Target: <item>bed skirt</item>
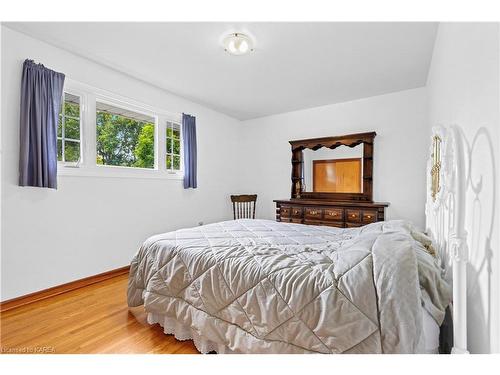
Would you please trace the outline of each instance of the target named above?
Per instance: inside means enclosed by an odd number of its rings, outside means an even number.
[[[162,314],[147,312],[147,322],[152,325],[157,323],[162,327],[165,334],[174,336],[177,340],[181,341],[192,340],[196,348],[200,353],[205,354],[211,352],[216,352],[219,354],[230,354],[241,353],[232,350],[223,344],[216,342],[217,338],[208,338],[199,334],[197,330],[189,325],[183,324],[176,319]],[[429,319],[424,319],[424,331],[421,339],[425,341],[425,350],[420,353],[428,354],[437,354],[438,350],[435,343],[439,340],[439,328],[435,322],[431,320],[429,315]],[[262,351],[262,353],[275,353],[272,351]],[[248,342],[247,345],[254,346],[255,343]],[[253,351],[249,348],[248,353]]]
[[[147,320],[149,324],[160,324],[163,328],[165,334],[172,334],[177,340],[181,341],[192,340],[196,348],[199,352],[204,354],[215,351],[220,354],[231,354],[235,353],[226,346],[215,342],[200,335],[196,330],[189,326],[183,324],[173,318],[163,315],[155,313],[147,313]]]

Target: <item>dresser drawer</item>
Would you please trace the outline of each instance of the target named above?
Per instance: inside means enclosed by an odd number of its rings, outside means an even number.
[[[354,228],[363,226],[365,224],[359,223],[351,223],[347,222],[346,225],[347,228]]]
[[[321,219],[322,215],[322,209],[318,208],[316,208],[306,207],[305,210],[305,215],[304,213],[305,218],[310,219]]]
[[[324,221],[323,221],[322,224],[323,225],[334,227],[340,228],[344,228],[345,226],[343,222]]]
[[[387,204],[368,202],[354,202],[313,199],[292,199],[288,200],[276,200],[276,220],[289,223],[299,223],[309,225],[324,225],[345,228],[359,227],[383,220],[385,219],[385,208]]]
[[[291,216],[295,218],[301,218],[303,214],[303,210],[302,207],[292,207],[291,210]]]
[[[291,207],[287,206],[284,206],[280,207],[280,216],[283,218],[289,218],[291,215]]]
[[[344,219],[344,210],[340,208],[339,209],[335,208],[327,208],[323,210],[324,212],[324,220],[341,221]]]
[[[362,222],[365,223],[372,223],[377,221],[377,211],[363,211],[362,216]]]
[[[353,210],[347,209],[346,212],[346,220],[347,222],[356,223],[360,223],[361,221],[361,211],[357,210]]]

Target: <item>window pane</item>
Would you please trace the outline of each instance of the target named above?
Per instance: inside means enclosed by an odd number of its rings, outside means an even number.
[[[64,93],[61,113],[59,115],[57,133],[58,138],[62,138],[58,142],[58,160],[65,162],[77,162],[80,158],[80,146],[79,142],[73,142],[67,139],[80,140],[80,97],[68,93]],[[64,159],[63,156],[63,150],[64,152]]]
[[[65,93],[64,97],[65,101],[64,106],[64,113],[66,116],[70,116],[79,118],[80,114],[80,98],[77,96],[67,93]]]
[[[155,120],[153,117],[103,103],[96,102],[96,135],[97,137],[96,142],[97,164],[108,165],[132,167],[149,168],[154,168],[154,161],[155,153],[154,146]]]
[[[80,156],[80,142],[65,141],[65,161],[68,162],[76,162],[79,160]]]
[[[57,132],[57,137],[62,137],[62,115],[59,115],[58,121]]]
[[[69,118],[65,118],[65,136],[66,140],[67,138],[79,140],[80,138],[80,121],[75,119]]]
[[[172,155],[167,155],[166,158],[166,167],[167,169],[171,169],[172,167]]]
[[[166,133],[167,137],[171,137],[170,138],[173,136],[172,131],[172,124],[168,122],[167,121],[167,126]]]
[[[175,156],[174,154],[173,159],[173,169],[176,170],[180,170],[180,156]]]
[[[174,128],[173,131],[173,138],[178,139],[180,139],[180,130],[178,128]]]
[[[177,155],[180,155],[180,140],[174,140],[173,143],[173,153]]]
[[[172,140],[171,138],[167,138],[166,143],[167,141],[166,145],[167,143],[166,149],[167,147],[167,153],[172,153]]]
[[[58,139],[57,142],[57,153],[58,161],[62,161],[62,140]]]

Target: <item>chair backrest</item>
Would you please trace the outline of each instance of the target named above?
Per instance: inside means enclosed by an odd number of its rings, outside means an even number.
[[[256,205],[257,195],[231,195],[231,199],[233,206],[233,210],[234,220],[244,218],[248,218],[255,219],[255,211]]]

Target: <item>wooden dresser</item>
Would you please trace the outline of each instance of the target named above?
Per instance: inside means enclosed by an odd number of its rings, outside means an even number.
[[[358,227],[385,219],[385,208],[389,203],[377,203],[345,202],[320,200],[306,199],[289,199],[285,200],[273,200],[276,204],[276,221],[297,223],[313,225],[327,225],[341,228]]]
[[[291,148],[291,199],[273,200],[276,204],[276,221],[318,225],[328,225],[342,228],[351,227],[358,227],[385,219],[385,209],[390,204],[373,202],[372,194],[375,132],[369,132],[346,135],[289,141]],[[327,172],[328,184],[316,184],[314,176],[314,162],[341,162],[346,160],[357,161],[359,167],[356,171],[356,182],[346,189],[346,185],[337,182],[348,174],[339,170]],[[312,190],[306,191],[306,185],[311,185],[312,179]],[[311,152],[321,150],[317,157]]]

